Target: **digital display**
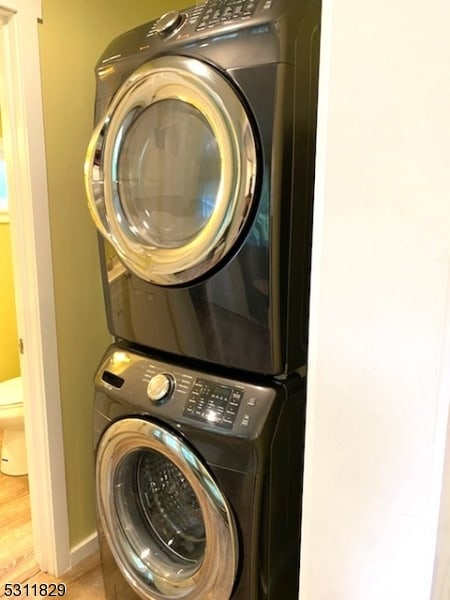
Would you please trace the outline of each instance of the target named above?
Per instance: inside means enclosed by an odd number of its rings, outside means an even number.
[[[194,384],[189,398],[186,404],[183,414],[196,420],[206,422],[229,429],[233,427],[244,391],[243,389],[226,386],[202,379],[197,378]]]

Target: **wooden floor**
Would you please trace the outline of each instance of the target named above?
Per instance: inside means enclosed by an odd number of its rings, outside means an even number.
[[[4,475],[0,471],[0,595],[4,590],[4,584],[8,581],[16,581],[33,575],[39,570],[34,560],[33,553],[30,506],[29,501],[28,476],[13,477]],[[1,450],[2,434],[0,430],[0,452]]]
[[[30,576],[20,577],[14,580],[9,579],[8,582],[13,582],[22,584],[18,588],[22,593],[20,597],[40,597],[45,595],[39,592],[41,584],[46,584],[45,590],[54,591],[54,595],[60,596],[68,600],[105,600],[105,599],[98,552],[83,561],[73,569],[61,577],[53,577],[36,569],[34,574]],[[5,589],[5,584],[2,582],[0,589],[0,599],[6,598]],[[64,588],[58,588],[58,584],[63,584]],[[58,594],[59,589],[65,594]]]
[[[28,482],[28,476],[12,477],[0,473],[0,599],[5,598],[5,584],[10,583],[21,584],[21,595],[11,597],[42,597],[38,588],[32,586],[42,584],[65,584],[66,591],[63,597],[70,600],[105,600],[98,553],[84,560],[71,571],[59,578],[40,572],[33,556],[33,550]],[[0,430],[0,451],[2,433]],[[24,587],[28,583],[28,588]]]
[[[23,581],[22,584],[22,596],[25,597],[25,591],[28,591],[30,597],[40,597],[39,588],[40,584],[47,584],[45,589],[49,590],[53,589],[57,596],[58,584],[64,584],[65,592],[63,596],[66,600],[105,600],[98,552],[80,563],[73,570],[58,578],[49,575],[45,573],[39,572]],[[4,587],[0,589],[0,599],[5,598]],[[29,584],[26,588],[24,584]]]

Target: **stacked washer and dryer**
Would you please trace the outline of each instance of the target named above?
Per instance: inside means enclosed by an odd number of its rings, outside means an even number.
[[[208,0],[181,11],[172,11],[113,40],[97,64],[96,126],[87,153],[85,171],[89,208],[99,232],[99,247],[108,324],[115,341],[102,359],[95,378],[94,425],[98,527],[107,600],[296,600],[298,593],[307,338],[319,46],[320,4],[318,0]]]

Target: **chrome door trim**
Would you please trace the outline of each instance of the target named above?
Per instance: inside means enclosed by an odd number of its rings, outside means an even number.
[[[143,600],[168,600],[178,598],[185,600],[198,600],[202,598],[218,598],[228,600],[231,594],[237,569],[238,553],[237,537],[234,519],[226,499],[204,464],[191,448],[177,435],[161,424],[143,418],[129,417],[112,423],[103,434],[96,453],[96,483],[98,512],[109,546],[124,577]],[[114,476],[122,461],[131,454],[148,448],[162,454],[180,470],[195,492],[204,520],[206,540],[204,556],[199,566],[174,581],[170,580],[150,549],[146,557],[140,557],[134,552],[131,544],[121,526],[115,505]]]
[[[100,233],[112,243],[121,259],[131,271],[143,279],[161,285],[176,285],[198,278],[219,262],[235,243],[247,218],[254,196],[257,167],[257,146],[250,122],[241,100],[232,87],[218,71],[197,59],[180,56],[162,56],[146,63],[132,73],[118,91],[96,128],[89,144],[85,165],[85,184],[91,215]],[[134,113],[164,99],[174,99],[190,104],[202,113],[212,130],[218,144],[222,165],[219,189],[214,210],[205,227],[190,241],[180,247],[164,248],[146,244],[125,234],[118,221],[122,218],[118,186],[114,174],[120,140],[134,119]]]

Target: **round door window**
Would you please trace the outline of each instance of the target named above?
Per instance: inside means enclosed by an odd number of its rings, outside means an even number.
[[[118,145],[117,160],[117,196],[120,202],[117,208],[122,229],[131,239],[145,246],[159,248],[176,248],[188,244],[204,229],[214,211],[219,190],[221,173],[221,162],[218,144],[213,131],[202,113],[192,105],[175,100],[163,100],[149,106],[137,116]]]
[[[182,597],[187,600],[210,597],[228,598],[231,594],[237,565],[237,551],[234,521],[226,500],[206,467],[196,454],[178,435],[153,422],[135,418],[129,418],[113,423],[104,434],[97,451],[96,470],[97,494],[99,513],[109,544],[122,573],[132,587],[146,600],[165,600]]]
[[[145,280],[162,285],[178,285],[199,278],[220,261],[236,242],[249,215],[253,201],[257,174],[257,146],[251,125],[241,100],[228,81],[215,69],[195,59],[168,55],[146,63],[131,75],[118,91],[92,137],[88,150],[85,168],[85,180],[90,210],[98,229],[112,243],[121,259],[130,270]]]

